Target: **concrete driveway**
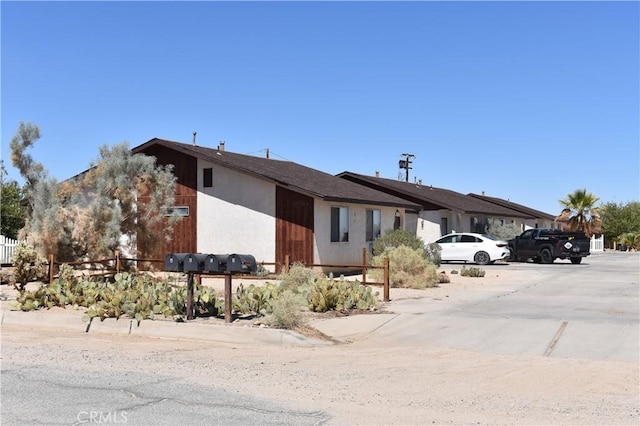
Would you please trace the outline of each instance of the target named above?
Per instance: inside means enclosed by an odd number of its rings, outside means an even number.
[[[436,300],[430,297],[392,301],[384,307],[389,313],[375,318],[339,318],[313,325],[322,331],[340,339],[340,334],[360,332],[360,337],[392,343],[423,345],[501,354],[521,354],[568,358],[638,362],[640,349],[640,299],[639,295],[640,253],[608,252],[590,255],[580,266],[557,260],[554,264],[517,263],[484,266],[487,274],[497,271],[509,271],[509,281],[481,291],[470,289],[461,296]]]

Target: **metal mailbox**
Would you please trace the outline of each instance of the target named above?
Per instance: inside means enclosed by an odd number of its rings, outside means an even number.
[[[166,255],[165,260],[165,271],[172,272],[184,272],[184,264],[185,260],[190,253],[171,253]]]
[[[230,254],[227,260],[226,271],[231,272],[245,272],[243,273],[255,272],[257,268],[255,257],[251,255],[241,254]]]
[[[190,253],[185,257],[183,271],[186,272],[200,272],[204,271],[204,266],[208,255],[199,253]]]
[[[227,270],[227,261],[228,255],[224,254],[208,254],[206,258],[204,263],[204,267],[203,272],[223,272]]]

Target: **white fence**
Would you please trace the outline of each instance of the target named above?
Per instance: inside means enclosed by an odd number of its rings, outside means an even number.
[[[599,238],[595,238],[595,236],[592,236],[590,242],[590,251],[593,252],[603,252],[604,250],[604,237],[602,234]]]
[[[0,263],[4,264],[7,263],[11,263],[15,249],[19,241],[0,235]]]

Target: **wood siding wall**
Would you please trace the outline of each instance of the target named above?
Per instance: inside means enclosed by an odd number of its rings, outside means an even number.
[[[301,262],[305,264],[313,264],[314,218],[314,199],[281,187],[276,187],[276,254],[277,272],[284,261],[286,255],[290,256],[290,262]]]
[[[143,153],[157,158],[157,164],[163,165],[172,164],[174,167],[173,171],[177,178],[175,201],[174,206],[184,206],[189,208],[189,215],[183,218],[175,224],[170,241],[164,241],[164,236],[160,235],[155,236],[157,243],[162,239],[162,244],[150,244],[139,248],[139,255],[149,258],[164,259],[167,253],[192,253],[197,251],[197,159],[160,146],[152,146]],[[144,206],[149,200],[149,196],[139,196],[138,200],[140,206]]]

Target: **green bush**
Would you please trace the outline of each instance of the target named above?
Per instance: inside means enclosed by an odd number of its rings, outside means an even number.
[[[400,287],[420,289],[437,286],[439,279],[436,266],[427,260],[424,255],[424,249],[421,248],[415,249],[405,246],[394,247],[389,248],[381,254],[373,257],[371,262],[373,266],[383,266],[384,258],[388,256],[389,260],[390,277],[389,275],[390,287]],[[382,281],[383,269],[376,268],[371,271],[371,274],[376,281]]]
[[[628,250],[636,250],[640,249],[640,233],[630,232],[622,234],[619,238],[620,243],[628,246]]]
[[[461,276],[470,277],[483,277],[485,276],[485,272],[484,270],[480,268],[474,267],[467,268],[463,266],[462,271],[461,269],[460,274]]]
[[[425,246],[423,241],[415,235],[408,231],[399,229],[395,230],[389,229],[381,236],[375,239],[373,246],[373,255],[376,256],[380,255],[388,249],[401,246],[405,246],[414,249],[421,249],[424,251]]]

